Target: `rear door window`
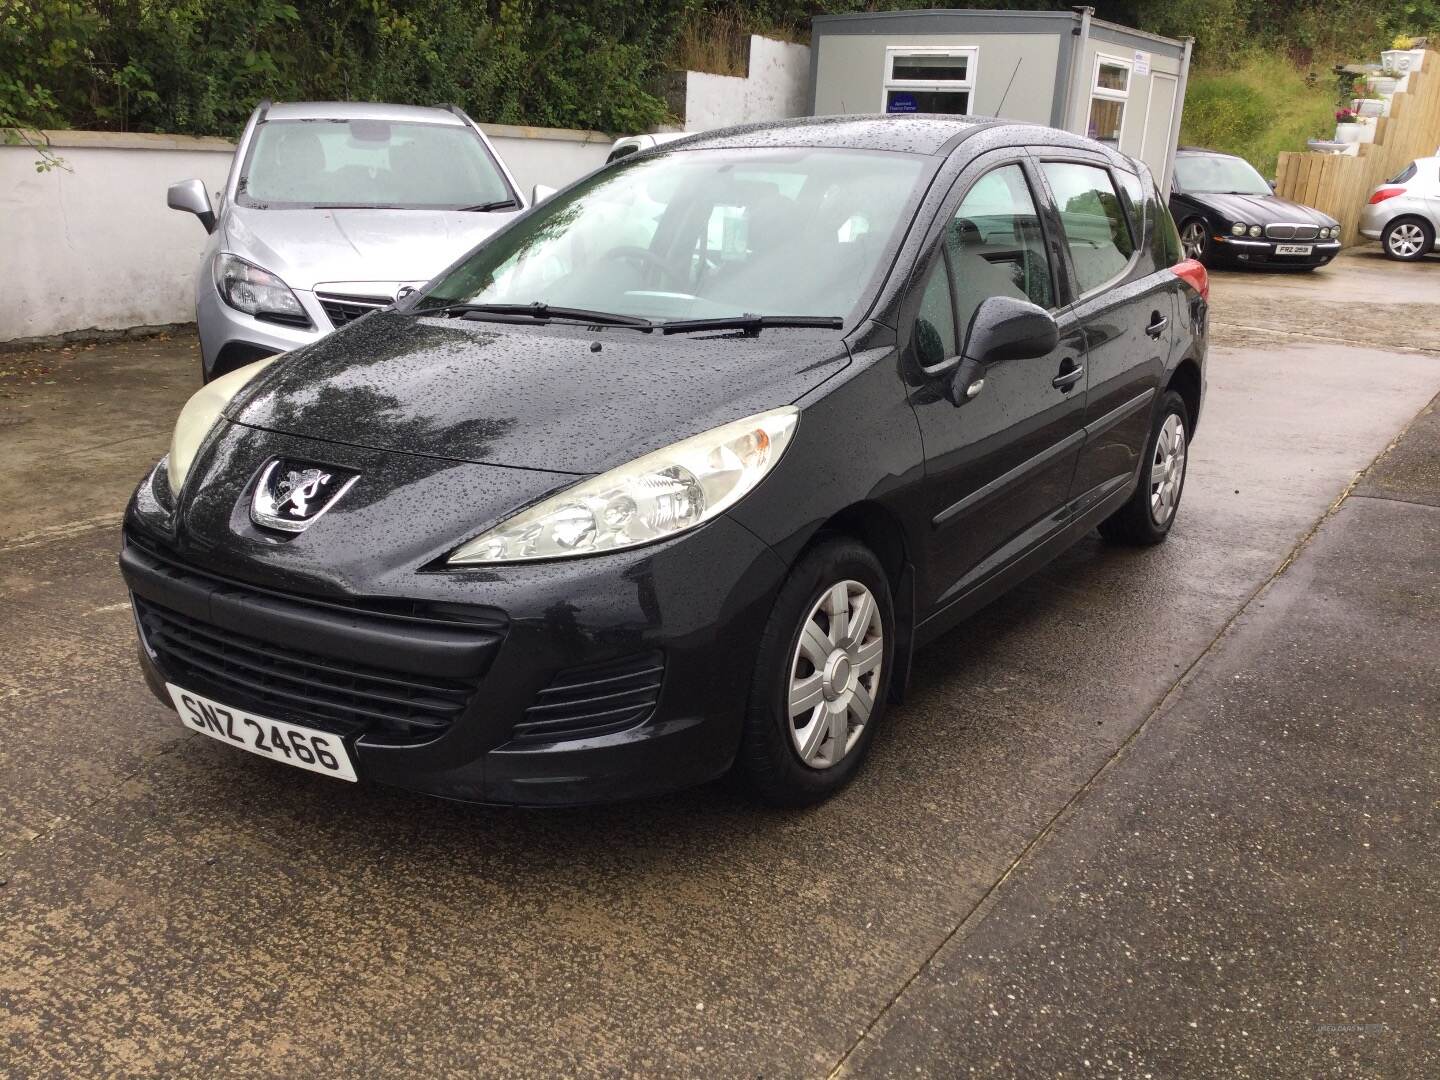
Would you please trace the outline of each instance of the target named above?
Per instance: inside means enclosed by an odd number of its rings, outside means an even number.
[[[1051,189],[1061,221],[1075,276],[1077,291],[1082,295],[1121,275],[1136,250],[1128,222],[1109,170],[1099,166],[1070,162],[1045,162],[1041,166]]]

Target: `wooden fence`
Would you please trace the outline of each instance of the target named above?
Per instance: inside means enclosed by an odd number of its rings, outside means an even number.
[[[1280,153],[1275,189],[1281,196],[1323,211],[1343,222],[1342,242],[1347,245],[1363,242],[1358,232],[1360,213],[1373,189],[1401,170],[1412,159],[1436,155],[1440,144],[1440,52],[1427,51],[1420,71],[1410,74],[1407,89],[1392,96],[1390,116],[1377,119],[1374,143],[1360,145],[1358,156],[1301,152]]]

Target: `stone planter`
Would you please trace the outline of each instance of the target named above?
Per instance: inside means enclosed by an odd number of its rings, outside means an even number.
[[[1314,139],[1308,139],[1307,148],[1312,152],[1329,154],[1353,156],[1358,155],[1359,143],[1348,144],[1337,141]]]
[[[1351,108],[1360,116],[1373,118],[1388,117],[1390,113],[1390,98],[1358,98],[1351,101]]]
[[[1396,92],[1400,81],[1393,77],[1376,75],[1367,77],[1367,84],[1372,95],[1388,96]]]
[[[1416,49],[1412,50],[1388,50],[1381,53],[1381,63],[1385,68],[1399,72],[1401,76],[1408,76],[1409,72],[1421,70],[1424,57],[1424,50]]]
[[[1371,124],[1335,124],[1335,143],[1375,143],[1375,125],[1373,121]]]

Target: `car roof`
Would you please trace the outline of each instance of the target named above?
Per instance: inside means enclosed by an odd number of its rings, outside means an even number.
[[[464,125],[463,118],[445,108],[362,102],[288,102],[271,104],[264,116],[264,120],[352,120],[359,119],[398,122],[408,121],[435,124]]]
[[[983,117],[934,114],[860,114],[799,118],[745,125],[707,132],[665,144],[663,150],[739,147],[832,147],[906,152],[929,155],[947,154],[953,145],[980,131],[992,131],[1010,127],[1024,132],[1024,142],[1095,148],[1101,144],[1054,129],[1033,124]]]
[[[1240,156],[1227,152],[1202,147],[1180,146],[1177,149],[1177,156],[1206,156],[1227,157],[1231,158]]]

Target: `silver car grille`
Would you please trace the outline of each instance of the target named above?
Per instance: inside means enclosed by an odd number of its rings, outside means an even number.
[[[1274,224],[1266,226],[1265,233],[1268,238],[1280,240],[1312,240],[1317,238],[1319,231],[1318,227],[1312,225],[1288,223]]]
[[[318,292],[316,296],[334,328],[340,328],[358,319],[373,310],[390,306],[394,301],[391,297],[363,296]]]

